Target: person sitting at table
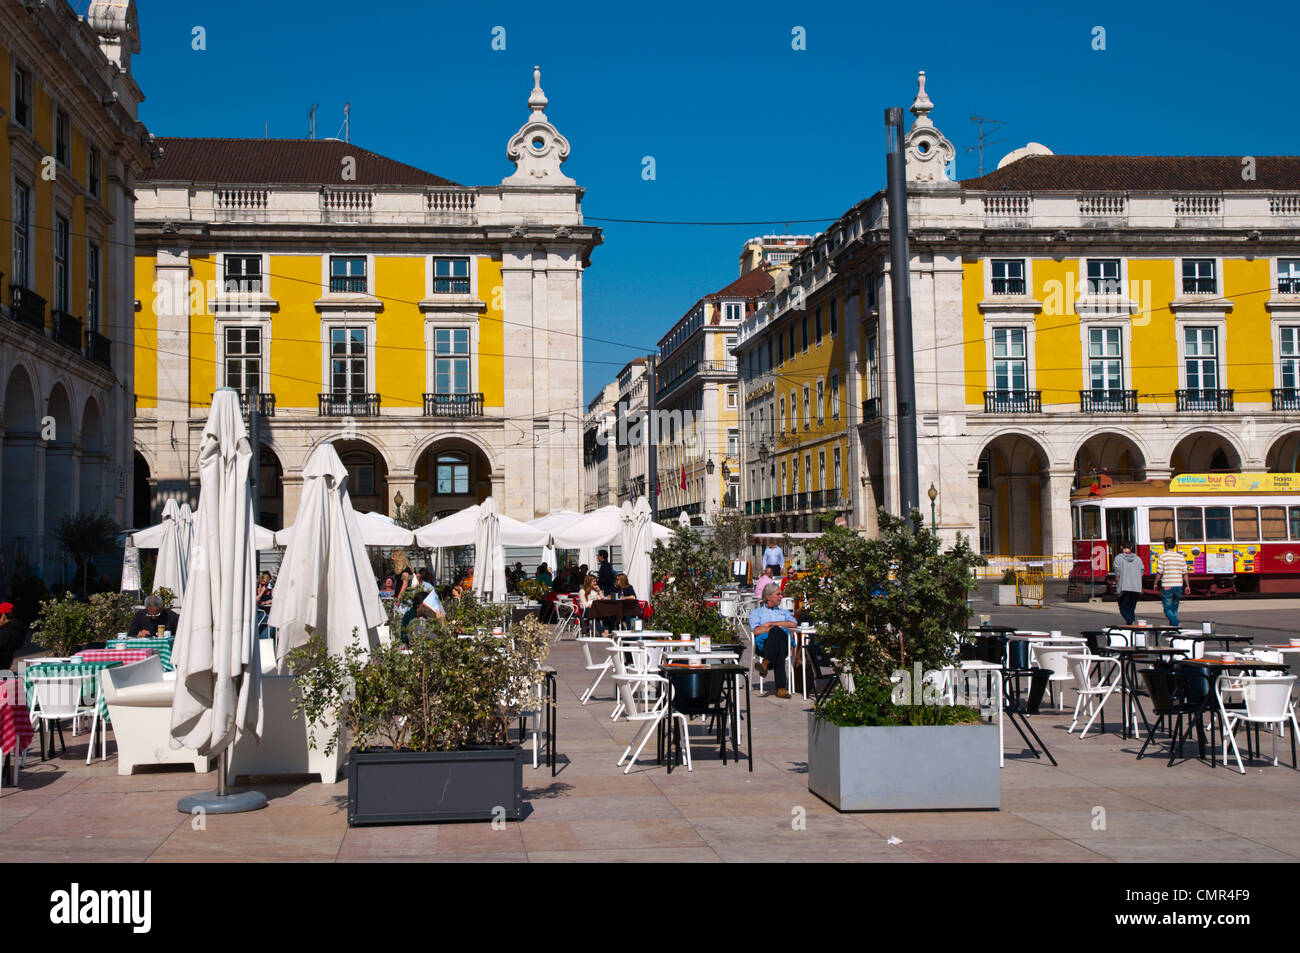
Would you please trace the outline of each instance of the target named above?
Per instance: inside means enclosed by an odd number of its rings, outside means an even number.
[[[27,639],[27,631],[21,620],[14,615],[14,605],[9,602],[0,602],[0,669],[11,669],[14,655],[23,647]]]
[[[798,623],[792,613],[780,607],[781,591],[777,583],[771,582],[764,587],[762,595],[763,604],[751,611],[749,621],[756,653],[762,660],[758,665],[760,684],[763,677],[771,670],[776,684],[776,697],[784,699],[791,697],[787,686],[785,662],[789,652],[790,631]]]
[[[136,612],[128,630],[128,638],[157,636],[159,625],[167,632],[175,633],[178,621],[177,613],[169,609],[164,609],[161,598],[154,593],[145,598],[145,608]]]
[[[395,582],[392,576],[386,576],[384,579],[379,591],[381,597],[388,598],[394,596]]]
[[[543,562],[538,565],[535,578],[549,589],[552,585],[554,580],[553,576],[545,562]]]
[[[762,600],[763,596],[763,592],[767,585],[776,583],[770,567],[764,567],[763,572],[757,580],[754,591],[756,599]]]
[[[257,608],[266,612],[270,611],[273,598],[273,584],[269,572],[263,571],[259,577],[256,599]]]
[[[615,578],[615,585],[612,592],[610,593],[610,597],[616,599],[637,599],[635,591],[631,586],[627,576],[622,573],[618,573]]]
[[[586,621],[588,611],[596,600],[600,599],[602,594],[597,586],[597,581],[595,575],[587,574],[577,592],[577,602],[581,615],[582,621]],[[599,619],[592,619],[592,627],[597,635],[608,627]]]

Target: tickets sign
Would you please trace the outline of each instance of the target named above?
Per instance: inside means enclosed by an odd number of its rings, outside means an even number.
[[[1296,473],[1212,473],[1208,474],[1183,474],[1172,479],[1169,488],[1171,493],[1213,493],[1300,492],[1300,474]]]

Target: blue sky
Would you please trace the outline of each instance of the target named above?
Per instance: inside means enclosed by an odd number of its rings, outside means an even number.
[[[1061,153],[1296,155],[1300,138],[1294,119],[1294,11],[1277,2],[1231,7],[1203,3],[959,4],[828,6],[762,3],[716,9],[700,4],[590,4],[300,3],[137,0],[143,48],[133,67],[147,98],[140,115],[155,135],[257,137],[306,137],[308,106],[319,102],[317,136],[337,135],[345,101],[352,103],[352,142],[467,185],[497,184],[510,170],[504,145],[525,119],[534,63],[542,65],[549,117],[573,146],[564,170],[587,189],[583,214],[595,218],[770,222],[764,225],[708,227],[608,224],[585,278],[585,398],[590,398],[627,360],[647,352],[696,299],[734,279],[742,241],[801,219],[833,218],[884,184],[883,109],[912,102],[917,69],[926,69],[935,122],[957,147],[959,178],[976,175],[974,113],[1006,121],[984,158],[988,169],[1009,150],[1034,139]],[[655,156],[656,180],[642,180],[642,156]],[[505,27],[505,51],[490,48],[495,26]],[[806,50],[791,49],[795,26],[806,30]],[[206,31],[206,51],[191,48],[196,25]],[[1105,51],[1092,50],[1095,26],[1105,27]],[[793,232],[819,232],[823,223],[791,224]]]

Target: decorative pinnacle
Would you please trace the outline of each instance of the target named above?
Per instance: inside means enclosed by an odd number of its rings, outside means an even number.
[[[538,113],[542,112],[548,103],[548,101],[540,85],[540,66],[534,66],[534,87],[528,101],[528,104],[531,110]]]
[[[915,125],[930,125],[932,121],[928,120],[928,114],[934,107],[925,90],[925,71],[918,72],[918,93],[909,111],[916,117]]]

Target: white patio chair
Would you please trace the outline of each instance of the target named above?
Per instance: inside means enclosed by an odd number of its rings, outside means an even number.
[[[1038,667],[1051,671],[1048,682],[1049,698],[1060,709],[1064,708],[1065,682],[1075,680],[1068,656],[1079,651],[1079,645],[1055,645],[1048,643],[1031,643],[1031,658],[1035,660]],[[1061,684],[1061,698],[1058,703],[1055,699],[1054,687]]]
[[[30,681],[32,688],[32,717],[35,722],[51,724],[51,749],[53,745],[53,733],[57,732],[62,743],[61,721],[71,719],[76,720],[84,716],[91,719],[90,735],[86,765],[91,763],[97,728],[100,736],[101,748],[101,760],[106,760],[106,733],[100,723],[100,695],[97,672],[83,675],[53,676],[33,676]],[[90,694],[93,699],[88,705],[85,701],[86,694]],[[91,690],[87,693],[87,681]]]
[[[996,713],[999,729],[999,759],[1000,767],[1004,767],[1004,722],[1002,712],[1003,693],[1002,684],[1002,668],[995,663],[973,660],[964,660],[959,663],[960,667],[960,680],[958,684],[962,689],[962,694],[969,700],[971,685],[975,687],[975,698],[979,705],[982,715],[986,712],[991,721]]]
[[[592,656],[592,646],[611,647],[615,645],[614,640],[605,637],[591,636],[581,636],[576,640],[579,644],[586,671],[596,673],[594,680],[580,697],[580,703],[585,706],[604,677],[613,667],[612,659],[608,655],[598,663]]]
[[[616,681],[619,676],[629,675],[638,676],[647,674],[647,648],[634,644],[616,644],[607,648],[611,658],[613,675]],[[620,716],[625,715],[628,709],[622,691],[616,691],[615,704],[610,716],[610,721],[617,721]]]
[[[1269,726],[1273,739],[1273,765],[1277,766],[1277,731],[1271,729],[1284,727],[1289,719],[1295,732],[1300,733],[1300,727],[1292,706],[1291,693],[1298,676],[1292,675],[1273,677],[1220,675],[1216,681],[1216,694],[1226,742],[1223,748],[1223,765],[1227,766],[1227,748],[1231,745],[1240,773],[1246,774],[1235,739],[1235,730],[1240,723]],[[1229,686],[1240,690],[1245,702],[1244,709],[1226,708],[1220,688]],[[1292,739],[1293,769],[1297,765],[1294,735]]]
[[[559,642],[568,630],[574,626],[574,621],[578,614],[578,609],[570,595],[559,595],[555,601],[554,606],[558,620],[558,624],[552,642]]]
[[[639,723],[640,727],[617,762],[619,767],[631,756],[623,773],[627,774],[636,761],[652,733],[667,714],[668,697],[667,680],[658,674],[624,674],[613,676],[624,708],[625,715],[629,721]],[[689,721],[684,713],[674,711],[674,720],[680,721],[687,771],[693,770],[690,747],[689,730]],[[647,706],[638,703],[638,690],[646,683],[654,683],[657,690],[657,699]]]
[[[1113,657],[1084,654],[1067,654],[1074,680],[1074,688],[1077,698],[1072,721],[1068,731],[1072,732],[1079,719],[1080,710],[1086,699],[1090,717],[1079,735],[1082,740],[1098,716],[1102,714],[1106,701],[1120,686],[1120,675],[1119,660]]]

